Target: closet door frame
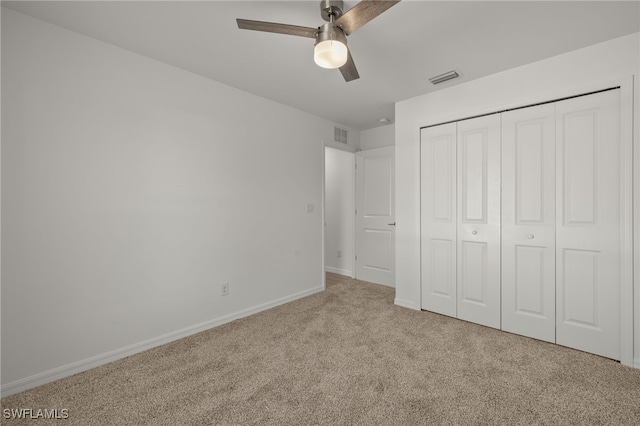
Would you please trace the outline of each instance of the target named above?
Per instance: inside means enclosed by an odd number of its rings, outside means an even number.
[[[620,90],[620,174],[621,231],[620,246],[621,267],[620,274],[620,324],[621,364],[640,368],[640,353],[636,354],[636,358],[634,366],[634,325],[633,321],[634,313],[634,236],[631,232],[635,232],[635,239],[636,259],[640,253],[640,233],[638,228],[640,224],[640,185],[635,185],[635,196],[636,206],[634,210],[634,196],[633,173],[635,160],[636,173],[640,173],[640,147],[633,152],[633,94],[634,80],[633,75],[616,80]],[[640,309],[640,287],[635,291],[636,305]],[[640,275],[640,260],[636,266],[636,273]],[[633,227],[635,214],[636,229]],[[640,330],[636,330],[636,334],[640,335]]]
[[[471,108],[457,115],[449,114],[427,120],[419,125],[420,128],[428,127],[501,111],[553,101],[616,87],[620,89],[620,197],[621,206],[620,272],[620,324],[621,364],[640,369],[640,330],[634,330],[634,306],[638,306],[637,316],[640,315],[640,178],[636,179],[639,185],[633,185],[633,169],[640,176],[640,146],[633,150],[633,128],[634,84],[640,84],[633,75],[625,74],[595,80],[585,83],[571,84],[564,87],[536,93],[507,104],[497,105],[493,103],[487,103],[488,107]],[[638,336],[639,341],[636,345],[638,352],[634,357],[634,335]],[[634,295],[634,267],[638,285]]]

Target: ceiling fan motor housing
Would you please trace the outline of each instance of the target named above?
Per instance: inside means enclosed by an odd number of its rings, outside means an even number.
[[[347,46],[347,40],[345,35],[341,28],[331,22],[328,22],[320,27],[318,32],[316,36],[316,44],[325,41],[338,41]]]
[[[341,0],[323,0],[320,2],[321,16],[325,21],[330,22],[339,18],[343,14],[343,10],[344,2]]]

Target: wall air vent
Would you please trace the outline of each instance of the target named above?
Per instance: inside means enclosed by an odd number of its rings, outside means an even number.
[[[430,78],[429,79],[430,82],[435,85],[453,79],[458,78],[460,75],[457,71],[453,70],[448,72],[447,72],[434,77]]]
[[[337,127],[334,127],[334,141],[347,144],[347,130],[342,129]]]

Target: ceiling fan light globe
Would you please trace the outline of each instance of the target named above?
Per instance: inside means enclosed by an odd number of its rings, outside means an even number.
[[[347,62],[348,54],[347,46],[342,42],[335,40],[327,40],[317,43],[314,49],[314,60],[317,65],[324,68],[333,69],[342,67]]]

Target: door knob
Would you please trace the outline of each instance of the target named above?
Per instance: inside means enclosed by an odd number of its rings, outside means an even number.
[[[474,235],[477,235],[478,231],[477,230],[473,230],[470,232]]]
[[[527,238],[532,239],[534,239],[535,235],[534,237],[534,234],[529,234],[528,233]]]
[[[396,226],[396,222],[392,223],[387,224],[390,226]]]

